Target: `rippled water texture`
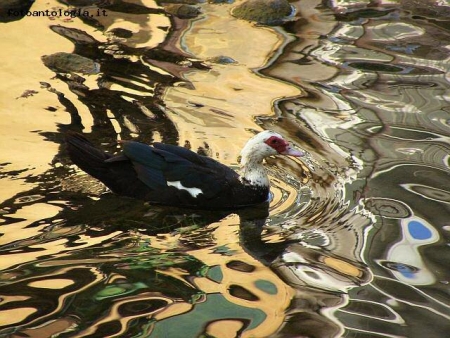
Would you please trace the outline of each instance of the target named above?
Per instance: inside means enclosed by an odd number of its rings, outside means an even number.
[[[146,0],[88,1],[22,1],[33,10],[65,10],[69,4],[93,17],[19,17],[0,12],[1,81],[0,86],[0,213],[0,337],[347,337],[449,337],[450,328],[449,172],[450,100],[450,7],[442,1],[330,1],[303,0],[291,3],[296,13],[281,26],[269,27],[234,18],[229,12],[237,3],[215,1],[195,5],[200,11],[181,12],[175,7]],[[82,132],[97,145],[110,152],[118,151],[117,139],[133,139],[148,143],[159,141],[182,145],[237,168],[239,151],[251,134],[262,129],[275,129],[310,154],[304,161],[282,158],[267,160],[272,183],[271,206],[234,213],[209,213],[158,207],[113,195],[70,163],[63,144],[66,130]],[[107,16],[95,14],[104,9]]]

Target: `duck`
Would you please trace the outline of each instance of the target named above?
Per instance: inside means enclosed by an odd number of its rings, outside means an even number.
[[[184,147],[156,142],[151,145],[133,141],[119,141],[122,147],[122,154],[112,155],[98,148],[82,134],[75,132],[67,132],[66,137],[67,151],[72,162],[89,175],[99,180],[115,194],[147,201],[151,204],[208,210],[221,210],[238,209],[267,202],[270,195],[270,182],[263,162],[265,158],[276,155],[299,157],[305,156],[305,152],[294,148],[280,134],[266,129],[250,138],[241,151],[241,168],[238,172],[207,156],[200,155]]]

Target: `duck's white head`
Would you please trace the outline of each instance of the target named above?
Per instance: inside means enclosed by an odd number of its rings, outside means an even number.
[[[264,158],[275,155],[288,155],[296,157],[300,157],[306,154],[303,152],[292,148],[286,140],[279,134],[270,130],[266,130],[257,134],[248,141],[241,152],[242,159],[240,163],[244,166],[253,163],[261,163]]]

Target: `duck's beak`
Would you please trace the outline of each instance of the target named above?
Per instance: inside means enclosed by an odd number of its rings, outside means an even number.
[[[301,157],[305,156],[305,152],[301,151],[295,149],[290,146],[287,146],[286,150],[280,153],[280,154],[285,155],[297,157]]]

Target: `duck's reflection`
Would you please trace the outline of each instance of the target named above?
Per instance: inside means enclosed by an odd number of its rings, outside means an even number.
[[[285,312],[287,316],[275,337],[287,337],[300,334],[310,337],[335,337],[343,332],[343,328],[331,319],[334,309],[344,306],[348,298],[346,293],[353,288],[370,281],[371,273],[359,257],[360,253],[354,252],[354,258],[350,259],[336,254],[330,248],[337,244],[336,237],[339,237],[339,232],[314,231],[317,245],[307,244],[301,240],[301,234],[297,234],[297,239],[288,239],[279,242],[271,243],[264,239],[261,224],[263,220],[243,221],[241,225],[241,243],[248,253],[263,262],[275,272],[283,282],[292,287],[295,291],[293,298]],[[354,249],[348,247],[350,253]],[[346,229],[347,237],[350,233]],[[323,315],[328,312],[328,316]]]

